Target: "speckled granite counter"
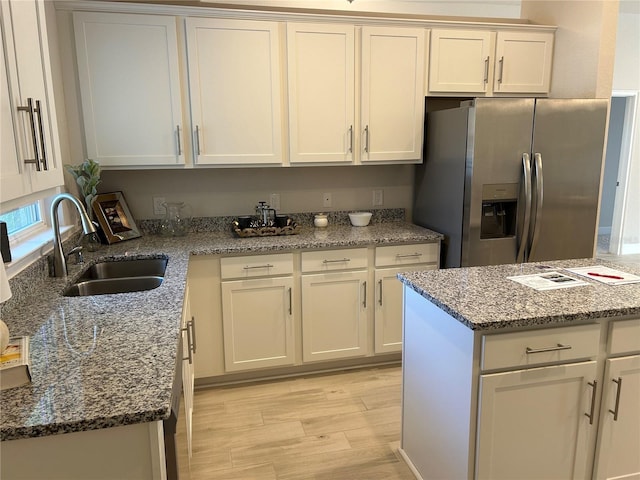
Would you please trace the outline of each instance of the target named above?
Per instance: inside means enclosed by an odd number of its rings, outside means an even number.
[[[2,317],[8,324],[12,335],[31,335],[32,384],[0,392],[0,439],[8,440],[162,420],[170,414],[171,392],[174,377],[182,306],[189,256],[211,254],[240,254],[292,250],[440,241],[440,234],[403,222],[389,222],[358,228],[341,225],[320,229],[303,227],[299,235],[242,239],[235,238],[230,232],[195,233],[185,237],[169,238],[152,235],[100,248],[97,252],[85,254],[86,264],[81,267],[70,265],[70,281],[74,280],[81,270],[97,260],[126,256],[130,258],[165,255],[169,258],[164,282],[156,289],[144,292],[86,297],[64,297],[60,295],[68,280],[50,278],[35,290],[29,283],[12,286],[15,297],[3,306]]]
[[[601,264],[640,276],[640,267],[614,264],[594,259],[580,259],[539,263],[465,268],[407,273],[398,276],[403,283],[473,330],[494,330],[513,327],[560,324],[570,322],[630,315],[640,315],[640,284],[618,285],[613,286],[579,276],[560,269]],[[558,269],[568,275],[585,280],[590,285],[556,290],[538,291],[510,280],[506,277],[539,273]]]

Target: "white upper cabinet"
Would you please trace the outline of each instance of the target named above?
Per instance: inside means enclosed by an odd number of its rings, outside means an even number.
[[[422,145],[424,125],[424,84],[425,30],[420,28],[362,27],[362,51],[361,58],[362,80],[361,105],[361,162],[386,161],[420,161],[422,157]]]
[[[75,12],[73,17],[87,156],[108,167],[153,166],[168,166],[184,163],[184,130],[182,126],[182,113],[176,21],[174,17],[153,15]]]
[[[458,93],[468,93],[477,95],[510,94],[548,94],[550,87],[554,32],[508,31],[493,32],[486,30],[448,30],[434,29],[431,33],[428,83],[428,92],[432,95]]]
[[[549,93],[550,87],[554,35],[550,33],[522,32],[506,31],[508,32],[498,32],[496,43],[494,92],[499,93]]]
[[[289,107],[290,163],[341,163],[415,161],[421,161],[424,112],[424,89],[425,30],[420,28],[362,27],[361,54],[357,54],[355,43],[355,27],[351,25],[289,24],[287,30]],[[361,82],[357,81],[357,72],[361,73]],[[359,109],[360,120],[355,119]]]
[[[188,68],[195,164],[213,165],[238,164],[279,164],[283,162],[282,95],[279,23],[273,22],[204,18],[186,18]]]
[[[351,25],[297,24],[287,23],[287,33],[290,163],[305,163],[350,162],[354,159],[355,139],[355,28]]]
[[[1,125],[0,201],[12,200],[27,194],[40,192],[63,184],[60,150],[50,67],[44,3],[36,0],[4,1],[0,2],[3,57],[0,66],[1,71],[0,86],[2,117]]]
[[[446,30],[439,30],[435,29],[431,31],[429,82],[428,88],[431,93],[446,92],[477,93],[486,93],[489,80],[490,69],[489,65],[492,52],[492,33],[488,31]]]

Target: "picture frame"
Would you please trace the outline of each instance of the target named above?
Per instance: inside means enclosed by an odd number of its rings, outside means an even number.
[[[122,192],[111,192],[113,193],[100,194],[95,197],[92,203],[92,207],[104,234],[104,239],[109,244],[140,237],[141,234],[129,209]]]

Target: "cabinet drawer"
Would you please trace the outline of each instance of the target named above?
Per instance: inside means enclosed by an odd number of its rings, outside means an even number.
[[[427,243],[423,244],[417,244],[377,247],[375,253],[375,267],[386,266],[397,266],[421,263],[437,263],[439,252],[438,243]]]
[[[612,322],[611,329],[609,349],[610,354],[632,353],[640,350],[640,319],[633,319],[635,320],[618,321]]]
[[[264,276],[275,276],[292,274],[293,270],[293,255],[289,253],[287,254],[259,255],[253,256],[225,257],[221,259],[221,279],[236,278],[250,278]]]
[[[355,249],[345,249],[307,252],[302,252],[302,272],[325,271],[330,271],[367,268],[367,248],[357,248]]]
[[[481,366],[482,370],[488,370],[500,368],[519,367],[552,362],[561,362],[592,357],[598,354],[600,325],[595,324],[555,328],[530,331],[491,335],[484,335],[482,339],[482,359]]]

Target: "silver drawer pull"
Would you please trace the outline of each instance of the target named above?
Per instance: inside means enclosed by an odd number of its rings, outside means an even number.
[[[416,253],[418,252],[411,254],[396,254],[396,258],[409,258],[418,257],[422,256],[422,253]]]
[[[323,264],[336,263],[342,263],[349,262],[352,260],[348,258],[342,258],[344,259],[339,259],[331,260],[325,259],[323,260]]]
[[[251,266],[247,266],[243,267],[244,270],[257,269],[269,268],[273,268],[275,266],[271,264],[265,264],[263,265]]]
[[[573,348],[569,345],[563,345],[559,343],[555,346],[536,349],[533,349],[529,347],[526,347],[526,354],[542,353],[547,352],[558,351],[563,350],[567,350]]]
[[[618,420],[619,408],[620,399],[622,383],[622,379],[623,378],[619,377],[616,379],[612,379],[613,382],[617,384],[617,386],[615,404],[614,410],[609,409],[608,411],[612,414],[613,414],[613,420],[616,421]]]

